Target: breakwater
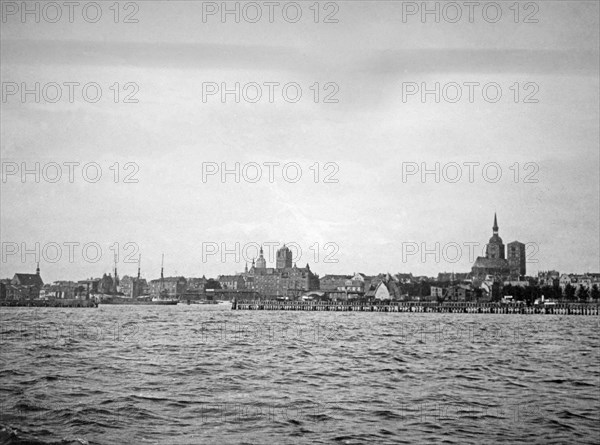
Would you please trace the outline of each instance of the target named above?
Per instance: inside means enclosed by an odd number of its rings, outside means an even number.
[[[92,300],[70,299],[54,299],[52,300],[6,300],[0,301],[0,306],[11,307],[56,307],[63,308],[61,307],[80,308],[97,308],[97,303]]]
[[[455,302],[440,303],[432,302],[391,302],[387,303],[359,302],[302,302],[267,300],[243,300],[238,302],[234,301],[232,305],[232,310],[301,311],[348,311],[371,312],[432,313],[462,313],[485,314],[545,314],[568,315],[600,315],[600,304],[596,303],[591,304],[583,303],[558,303],[550,305],[537,305],[531,306],[499,303]]]

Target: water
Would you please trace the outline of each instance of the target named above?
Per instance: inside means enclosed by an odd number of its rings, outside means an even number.
[[[418,443],[429,442],[466,443],[597,443],[600,439],[599,326],[597,317],[498,315],[229,311],[213,307],[195,306],[101,306],[97,309],[0,308],[1,327],[0,389],[0,423],[4,428],[0,443],[17,443],[33,439],[46,443],[162,443],[167,444],[216,443]]]

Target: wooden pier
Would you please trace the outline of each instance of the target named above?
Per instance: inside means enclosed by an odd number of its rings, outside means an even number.
[[[9,307],[48,307],[71,308],[97,308],[98,306],[94,300],[82,299],[54,299],[50,300],[0,300],[0,306]]]
[[[438,303],[432,302],[390,302],[386,303],[380,302],[308,302],[265,300],[243,300],[238,302],[234,301],[232,305],[233,310],[299,311],[346,311],[369,312],[430,313],[461,313],[484,314],[544,314],[567,315],[600,315],[600,304],[596,303],[589,304],[585,303],[559,303],[551,305],[537,305],[531,306],[511,304],[493,303],[459,302]]]

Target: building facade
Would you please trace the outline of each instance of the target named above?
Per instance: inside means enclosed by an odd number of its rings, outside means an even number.
[[[149,292],[151,297],[163,297],[176,299],[185,294],[187,283],[186,279],[181,276],[179,277],[169,277],[151,280],[149,284]]]
[[[298,298],[305,292],[319,289],[319,277],[312,272],[308,264],[304,267],[297,267],[297,265],[292,265],[292,252],[285,245],[276,253],[276,268],[267,268],[262,246],[260,250],[258,260],[252,262],[252,267],[242,275],[246,289],[258,292],[262,297],[273,298]]]
[[[6,299],[38,299],[44,284],[40,274],[39,263],[34,274],[20,273],[16,273],[8,286],[5,287],[5,295]]]
[[[241,290],[246,288],[246,282],[242,275],[219,275],[217,279],[222,289],[237,290]]]

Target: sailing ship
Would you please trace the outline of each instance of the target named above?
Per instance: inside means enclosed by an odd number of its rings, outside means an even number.
[[[129,297],[114,295],[101,295],[97,297],[98,301],[98,304],[105,305],[105,304],[112,305],[175,305],[179,302],[175,299],[170,299],[164,287],[163,268],[161,264],[161,290],[158,298],[156,297],[151,299],[149,296],[134,296],[134,286],[132,286]],[[141,254],[138,260],[138,266],[137,283],[139,283],[141,279]],[[115,263],[115,276],[116,274],[116,261]],[[163,264],[164,262],[164,254],[163,256]]]
[[[170,298],[166,289],[164,289],[164,253],[161,260],[161,267],[160,290],[158,296],[152,298],[152,302],[155,304],[170,305],[174,305],[178,304],[178,300],[174,298]]]

